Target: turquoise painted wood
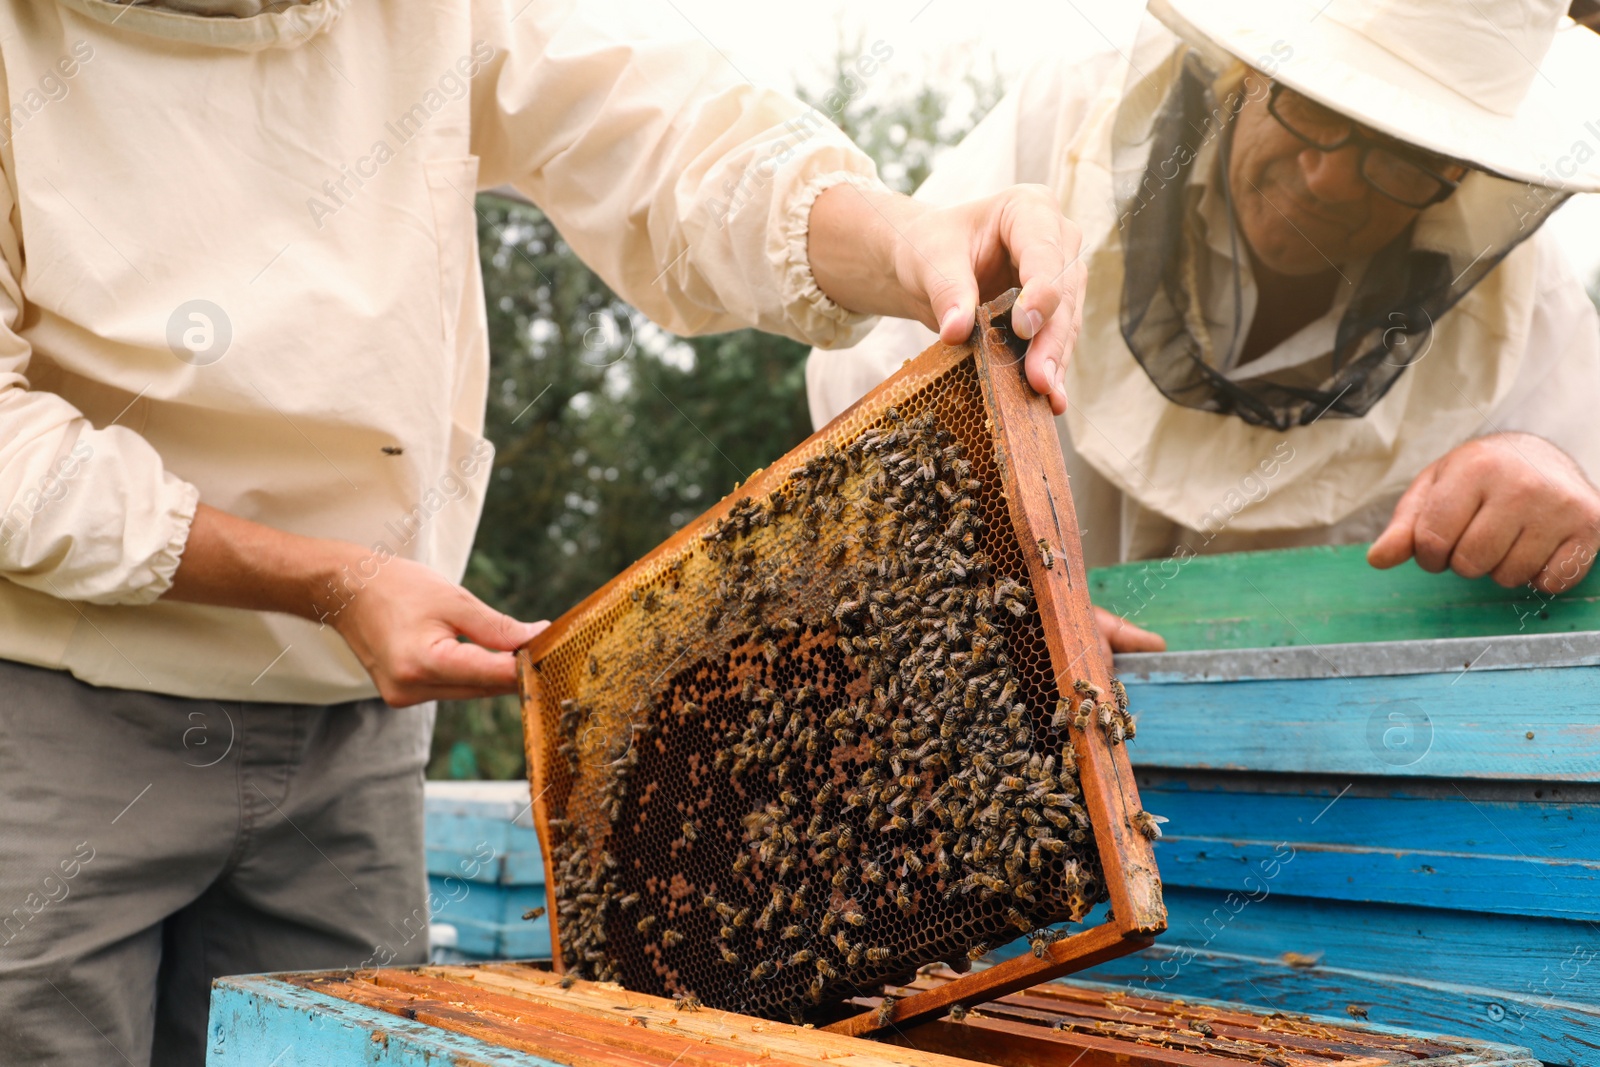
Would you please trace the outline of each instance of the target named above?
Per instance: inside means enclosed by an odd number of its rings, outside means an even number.
[[[1372,1019],[1415,1031],[1446,1033],[1525,1046],[1544,1063],[1591,1066],[1600,1062],[1600,1018],[1593,1005],[1574,1003],[1543,991],[1544,982],[1558,989],[1564,981],[1558,974],[1532,974],[1532,985],[1518,992],[1477,987],[1448,980],[1453,976],[1397,978],[1390,972],[1362,972],[1326,967],[1299,969],[1285,967],[1279,961],[1211,952],[1190,953],[1159,946],[1121,961],[1101,966],[1088,973],[1106,983],[1139,987],[1152,975],[1177,969],[1177,976],[1159,987],[1182,997],[1226,998],[1268,1009],[1339,1016],[1351,1003],[1368,1011]]]
[[[1167,768],[1206,768],[1280,772],[1451,778],[1467,777],[1600,783],[1600,666],[1550,669],[1462,671],[1447,674],[1226,682],[1130,683],[1127,689],[1141,729],[1131,753],[1137,765]]]
[[[1338,1016],[1352,1003],[1368,1011],[1372,1021],[1412,1030],[1525,1045],[1546,1064],[1600,1064],[1600,1004],[1593,1001],[1600,979],[1600,938],[1590,923],[1523,919],[1497,920],[1491,925],[1468,913],[1429,908],[1359,904],[1285,895],[1277,885],[1303,856],[1297,856],[1270,880],[1256,866],[1249,890],[1242,871],[1233,890],[1202,890],[1166,885],[1170,929],[1151,950],[1089,969],[1077,977],[1128,986],[1142,993],[1230,1000],[1262,1009]],[[1020,940],[993,953],[1000,960],[1028,951],[1027,941]],[[1292,951],[1316,962],[1314,967],[1291,967],[1281,956]]]
[[[1550,633],[1600,629],[1600,569],[1567,593],[1551,598],[1524,587],[1504,590],[1489,579],[1467,580],[1453,574],[1431,575],[1411,561],[1386,572],[1365,564],[1365,544],[1150,560],[1096,569],[1087,575],[1093,602],[1165,635],[1170,650],[1258,647],[1528,633]]]
[[[425,831],[427,862],[430,875],[509,885],[544,885],[545,879],[544,862],[532,820],[528,788],[525,782],[460,782],[434,781],[426,785]]]
[[[1176,994],[1230,999],[1297,1012],[1336,1013],[1353,1002],[1377,1022],[1527,1045],[1548,1064],[1600,1064],[1600,698],[1600,667],[1587,665],[1383,674],[1378,656],[1339,655],[1350,643],[1600,630],[1600,578],[1559,599],[1423,572],[1413,565],[1382,573],[1365,566],[1363,545],[1128,565],[1090,573],[1097,600],[1166,635],[1173,650],[1242,649],[1328,643],[1326,677],[1198,678],[1151,664],[1127,685],[1140,732],[1129,748],[1146,809],[1170,818],[1156,852],[1172,923],[1148,952],[1096,967],[1088,976]]]
[[[473,883],[430,876],[430,887],[439,905],[433,912],[433,924],[447,924],[455,929],[454,949],[463,956],[478,959],[547,958],[552,954],[548,920],[525,921],[522,917],[530,908],[546,906],[546,891],[543,885],[508,886],[489,883]]]
[[[544,861],[533,825],[527,784],[522,782],[427,782],[425,835],[434,953],[439,960],[454,962],[495,959],[548,957],[551,952],[549,919],[522,920],[526,910],[546,905]]]
[[[1170,819],[1157,850],[1165,885],[1240,891],[1242,872],[1274,869],[1272,892],[1313,898],[1402,905],[1424,902],[1433,907],[1472,913],[1600,921],[1600,804],[1532,800],[1533,788],[1524,789],[1529,801],[1477,797],[1453,790],[1441,797],[1385,790],[1378,795],[1352,794],[1342,782],[1300,792],[1241,792],[1223,777],[1195,780],[1146,776],[1140,787],[1144,807]],[[1519,892],[1506,893],[1507,885],[1521,885]],[[1293,862],[1277,862],[1288,851]]]
[[[525,1053],[497,1048],[475,1038],[446,1031],[259,975],[218,979],[212,991],[207,1067],[336,1067],[379,1064],[390,1067],[561,1067],[553,1062]]]

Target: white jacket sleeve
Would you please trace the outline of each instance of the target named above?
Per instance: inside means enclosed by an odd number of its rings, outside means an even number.
[[[1481,433],[1522,431],[1546,438],[1575,459],[1593,482],[1600,483],[1600,419],[1595,419],[1595,404],[1600,395],[1600,317],[1553,234],[1543,230],[1534,236],[1539,256],[1539,280],[1526,353],[1511,391],[1488,414]]]
[[[169,473],[155,450],[137,433],[115,424],[96,429],[74,406],[52,393],[30,390],[26,375],[32,351],[27,341],[16,332],[25,306],[17,276],[23,258],[14,225],[11,182],[0,176],[0,254],[0,576],[17,584],[65,599],[106,604],[143,604],[155,600],[171,585],[198,501],[198,489]]]
[[[811,274],[806,246],[809,209],[819,193],[843,180],[878,185],[873,163],[819,113],[784,95],[754,86],[680,17],[676,25],[656,23],[661,14],[620,0],[515,1],[515,18],[502,0],[479,0],[476,31],[495,51],[474,83],[472,139],[484,188],[510,183],[545,211],[577,254],[624,298],[671,331],[690,335],[753,326],[817,345],[852,344],[876,321],[845,310],[821,293]]]
[[[1077,126],[1098,82],[1113,68],[1111,55],[1073,64],[1050,58],[1031,67],[960,144],[941,155],[932,173],[914,195],[917,200],[943,207],[991,195],[1017,183],[1050,184],[1051,167],[1063,136]],[[884,320],[857,346],[812,351],[806,369],[808,402],[814,427],[821,427],[895,371],[903,363],[933,343],[937,335],[919,323],[905,320]]]

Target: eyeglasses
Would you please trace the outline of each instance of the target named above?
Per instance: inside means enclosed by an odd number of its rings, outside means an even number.
[[[1358,171],[1369,186],[1388,198],[1410,208],[1422,209],[1447,199],[1458,188],[1460,179],[1440,173],[1442,168],[1461,167],[1446,158],[1422,152],[1388,138],[1365,131],[1361,126],[1278,82],[1272,82],[1267,105],[1269,113],[1293,136],[1322,152],[1331,152],[1352,144],[1362,148]]]

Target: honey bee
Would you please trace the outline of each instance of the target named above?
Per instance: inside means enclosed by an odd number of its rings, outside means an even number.
[[[671,948],[684,941],[684,936],[675,930],[667,929],[661,933],[661,943],[664,948]]]
[[[738,965],[740,961],[739,955],[725,945],[718,945],[719,951],[724,962],[731,965]]]
[[[876,1010],[876,1019],[879,1026],[889,1026],[894,1019],[896,999],[886,994]]]
[[[636,931],[642,934],[647,933],[655,923],[658,918],[654,915],[649,915],[639,920],[636,924]]]
[[[802,949],[792,954],[788,961],[791,966],[798,966],[814,959],[814,953],[809,949]]]
[[[780,935],[782,939],[791,940],[801,937],[803,933],[802,927],[798,925],[790,925],[783,928]]]
[[[1160,839],[1163,835],[1159,825],[1168,821],[1165,817],[1155,815],[1141,810],[1132,817],[1132,822],[1134,826],[1143,836],[1152,841]]]
[[[698,837],[696,829],[692,821],[685,821],[681,827],[682,835],[688,842],[695,842]]]
[[[776,969],[775,965],[770,961],[761,961],[750,973],[751,978],[757,980],[764,980],[772,975]]]
[[[956,1003],[949,1008],[948,1017],[952,1022],[962,1022],[967,1017],[969,1010],[964,1004]]]
[[[692,994],[680,994],[674,996],[674,1004],[675,1010],[685,1012],[696,1012],[702,1009],[702,1005],[698,998]]]
[[[629,893],[618,900],[619,906],[623,909],[630,909],[636,905],[639,901],[640,897],[638,893]]]

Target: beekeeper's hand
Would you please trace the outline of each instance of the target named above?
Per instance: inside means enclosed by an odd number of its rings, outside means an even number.
[[[1095,620],[1100,639],[1101,650],[1108,664],[1113,653],[1132,652],[1160,652],[1166,650],[1166,641],[1159,635],[1137,626],[1125,619],[1095,605],[1094,610]]]
[[[548,623],[525,623],[504,615],[424,565],[345,542],[290,534],[201,505],[197,510],[168,599],[298,615],[333,627],[347,643],[385,701],[396,708],[434,699],[462,699],[514,692],[518,683],[513,650],[535,637]]]
[[[899,195],[840,183],[817,197],[810,216],[808,254],[816,283],[835,302],[852,311],[914,319],[935,330],[946,343],[961,343],[972,333],[977,305],[1017,285],[1023,288],[1011,317],[1017,335],[1031,341],[1024,365],[1029,383],[1048,398],[1056,415],[1066,411],[1065,370],[1080,329],[1085,275],[1078,228],[1061,214],[1056,197],[1043,185],[1017,185],[989,197],[941,209]]]
[[[1520,432],[1485,436],[1460,445],[1423,470],[1397,504],[1392,521],[1368,551],[1368,561],[1377,568],[1390,568],[1414,556],[1422,568],[1435,574],[1447,568],[1473,579],[1489,573],[1501,586],[1512,587],[1528,583],[1547,595],[1564,591],[1579,582],[1592,566],[1600,539],[1600,493],[1569,455],[1542,437]]]

